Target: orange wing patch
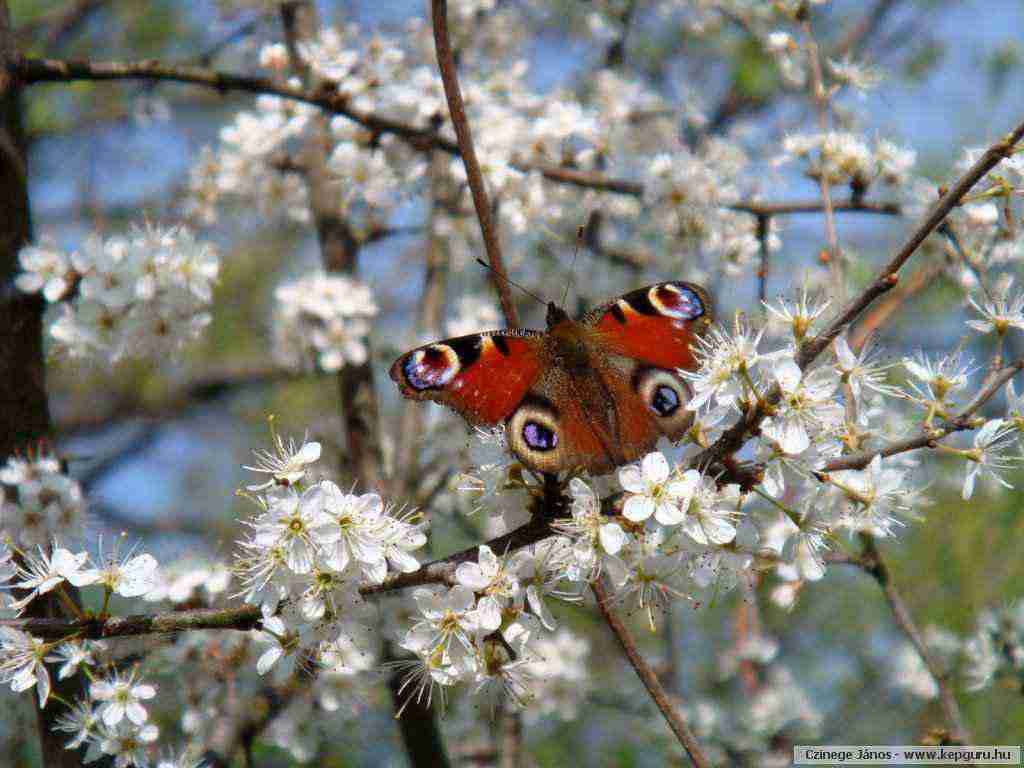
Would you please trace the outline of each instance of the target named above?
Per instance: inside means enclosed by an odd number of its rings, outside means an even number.
[[[620,299],[605,312],[598,321],[594,330],[598,343],[609,351],[659,368],[670,369],[680,368],[690,370],[697,367],[691,346],[696,338],[698,328],[702,329],[705,322],[703,318],[696,320],[683,320],[662,315],[650,315],[637,312],[625,301]]]
[[[540,334],[510,333],[496,331],[451,339],[424,346],[403,355],[391,367],[390,376],[398,384],[403,395],[412,399],[434,401],[451,408],[475,425],[490,426],[499,424],[511,414],[537,379],[542,366]]]

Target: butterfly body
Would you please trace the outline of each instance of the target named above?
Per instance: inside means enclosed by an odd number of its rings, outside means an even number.
[[[691,344],[712,321],[711,299],[701,287],[681,282],[665,282],[630,292],[574,320],[553,303],[548,306],[546,331],[518,329],[485,332],[429,344],[406,353],[393,364],[389,373],[406,398],[434,401],[452,408],[471,424],[488,427],[504,426],[509,447],[525,466],[544,473],[581,469],[594,474],[603,474],[648,452],[662,435],[676,440],[686,433],[692,419],[685,407],[691,391],[677,370],[695,368]]]

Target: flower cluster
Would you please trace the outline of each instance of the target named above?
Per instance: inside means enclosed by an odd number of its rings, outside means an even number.
[[[284,366],[299,367],[312,362],[323,371],[336,372],[346,365],[361,365],[368,360],[367,339],[371,320],[378,310],[369,288],[346,276],[314,272],[277,288],[275,292],[276,304],[273,326],[273,349],[275,358]]]
[[[485,544],[478,548],[477,562],[462,562],[455,571],[453,587],[420,588],[412,594],[418,610],[416,620],[399,645],[416,657],[399,665],[406,670],[402,688],[410,701],[430,702],[437,688],[443,702],[445,687],[466,683],[493,705],[502,697],[519,707],[533,706],[538,689],[560,691],[560,701],[537,702],[540,707],[560,711],[565,718],[573,716],[582,690],[567,686],[583,677],[578,663],[586,648],[564,630],[552,640],[544,635],[557,627],[546,601],[552,597],[575,599],[575,593],[559,591],[573,557],[570,541],[558,535],[500,558]],[[563,646],[573,650],[574,660],[551,659],[549,653]]]
[[[59,664],[58,678],[62,680],[82,673],[90,678],[86,696],[73,703],[56,721],[54,729],[71,734],[66,749],[85,749],[85,762],[92,762],[105,755],[113,757],[115,766],[148,765],[148,747],[158,736],[158,728],[150,723],[145,703],[156,696],[156,687],[139,679],[137,668],[127,672],[107,671],[108,657],[106,644],[78,639],[46,641],[11,627],[0,627],[0,681],[16,692],[36,690],[40,708],[46,706],[53,687],[47,664]],[[121,553],[118,545],[92,562],[87,552],[73,553],[55,541],[48,547],[39,546],[35,552],[19,551],[17,566],[3,570],[4,587],[24,595],[8,606],[19,614],[42,595],[54,594],[75,616],[81,612],[66,590],[68,584],[75,587],[102,586],[104,614],[112,594],[128,598],[146,596],[156,584],[159,563],[149,554]]]
[[[41,451],[24,457],[12,456],[0,470],[0,538],[6,538],[30,548],[47,544],[55,538],[64,539],[80,538],[83,532],[85,505],[80,485],[63,471],[60,462],[56,457]]]
[[[56,308],[55,316],[49,324],[49,335],[70,356],[116,362],[129,357],[157,358],[179,349],[185,341],[195,338],[211,319],[207,311],[212,301],[212,288],[219,272],[219,258],[211,245],[197,240],[187,227],[163,229],[148,225],[125,234],[104,239],[89,235],[78,249],[67,254],[50,243],[23,248],[19,256],[23,271],[16,283],[25,292],[41,292]]]
[[[359,591],[362,586],[382,584],[390,572],[409,573],[418,570],[419,563],[412,553],[427,541],[421,525],[413,523],[414,514],[396,515],[376,493],[360,495],[344,492],[331,480],[309,481],[306,472],[319,456],[319,444],[307,443],[297,446],[277,440],[277,454],[261,453],[257,470],[268,474],[271,481],[252,487],[246,492],[260,508],[260,513],[247,523],[250,534],[240,542],[234,570],[241,582],[246,602],[260,606],[264,618],[260,637],[268,643],[256,666],[262,675],[275,666],[280,675],[317,661],[336,644],[362,640],[371,614]]]
[[[806,163],[805,174],[814,180],[823,179],[830,185],[849,185],[861,194],[876,182],[891,186],[897,186],[906,182],[916,160],[916,153],[912,150],[901,147],[886,139],[878,139],[871,148],[858,134],[831,131],[826,133],[796,134],[787,137],[784,141],[781,162],[798,159]]]

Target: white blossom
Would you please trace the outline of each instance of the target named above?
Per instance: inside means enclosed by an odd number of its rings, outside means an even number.
[[[20,614],[30,602],[40,595],[47,593],[66,581],[75,586],[82,586],[92,583],[95,579],[95,573],[82,570],[88,558],[88,553],[84,552],[75,554],[59,546],[54,542],[51,555],[40,546],[37,555],[26,555],[24,565],[18,568],[18,577],[22,580],[10,586],[15,589],[30,590],[24,597],[11,603],[11,607]]]
[[[304,442],[299,447],[290,439],[286,445],[280,436],[274,435],[274,453],[263,450],[254,451],[257,461],[256,466],[245,466],[244,468],[254,472],[270,475],[270,479],[261,485],[247,486],[247,490],[252,491],[264,490],[275,485],[293,485],[302,480],[306,473],[308,466],[318,461],[321,453],[321,446],[319,442]]]
[[[97,714],[106,726],[113,727],[117,725],[125,718],[138,727],[142,725],[148,720],[148,713],[142,702],[152,699],[156,696],[156,687],[152,684],[140,682],[136,679],[136,673],[133,671],[125,675],[118,673],[107,679],[100,678],[91,683],[89,690],[90,697],[95,701],[101,702]]]
[[[1006,456],[1005,452],[1009,447],[1014,435],[1014,428],[1000,419],[992,419],[974,434],[973,448],[963,453],[969,463],[962,490],[962,496],[966,500],[971,498],[978,477],[989,477],[1004,487],[1009,488],[1014,487],[1002,478],[1002,473],[1011,468],[1019,461],[1015,458]]]
[[[45,706],[51,690],[50,676],[43,662],[53,646],[24,632],[5,626],[0,626],[0,684],[10,684],[12,691],[18,694],[35,686],[40,708]]]

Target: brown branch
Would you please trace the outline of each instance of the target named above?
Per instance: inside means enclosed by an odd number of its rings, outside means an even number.
[[[19,269],[18,252],[32,237],[24,129],[20,83],[9,76],[11,64],[18,55],[7,2],[0,0],[0,200],[0,287],[0,394],[0,461],[35,444],[50,435],[51,425],[48,397],[45,386],[42,326],[44,301],[39,295],[28,296],[9,289]],[[83,683],[79,675],[62,681],[53,676],[53,697],[35,712],[42,763],[55,768],[70,768],[80,764],[80,754],[64,748],[64,739],[52,729],[55,721],[64,708],[58,697],[74,698],[81,693]],[[56,595],[51,594],[33,602],[29,611],[43,620],[63,615],[62,607]]]
[[[200,630],[235,630],[246,631],[258,628],[261,618],[259,609],[251,605],[218,609],[200,609],[153,614],[72,619],[0,619],[0,626],[8,626],[45,639],[57,639],[74,635],[88,639],[97,639]],[[414,573],[394,573],[382,583],[360,587],[362,596],[378,595],[412,587],[433,584],[455,584],[455,569],[460,563],[476,561],[480,545],[475,545],[423,565]],[[531,521],[518,528],[484,543],[496,552],[512,552],[554,535],[551,523],[568,515],[568,511],[547,506],[533,515]],[[615,497],[606,501],[610,510]]]
[[[455,61],[450,42],[447,23],[447,0],[431,0],[433,30],[437,59],[452,122],[456,135],[478,219],[485,248],[492,271],[492,277],[508,327],[518,326],[517,312],[513,302],[491,209],[472,139],[458,80]]]
[[[109,4],[110,0],[75,0],[62,7],[56,8],[30,21],[18,29],[15,34],[22,39],[34,37],[43,31],[42,49],[48,50],[62,46],[70,36],[74,35],[94,12]]]
[[[595,596],[598,608],[651,697],[661,712],[669,726],[695,766],[699,768],[707,768],[710,764],[708,760],[689,727],[669,698],[654,672],[641,656],[633,639],[624,625],[612,610],[609,596],[601,581],[597,579],[590,583]]]
[[[847,33],[836,45],[830,53],[830,57],[834,59],[840,59],[851,53],[856,53],[866,40],[871,37],[880,26],[884,18],[899,0],[878,0],[859,22],[851,27]]]
[[[887,457],[917,449],[934,447],[939,440],[955,432],[974,429],[980,426],[972,416],[989,400],[1014,376],[1024,368],[1024,357],[1000,369],[990,376],[975,396],[958,415],[942,426],[917,436],[890,443],[881,448],[844,455],[828,462],[819,469],[819,474],[843,470],[863,469],[877,456]]]
[[[98,639],[203,630],[222,630],[226,629],[246,631],[258,628],[262,618],[259,607],[253,605],[223,609],[197,609],[156,614],[101,617],[88,617],[79,619],[41,618],[0,619],[0,626],[7,626],[44,639],[59,639],[72,636],[88,639]]]
[[[967,192],[1003,159],[1011,155],[1015,146],[1024,135],[1024,122],[1020,122],[1014,130],[992,145],[953,186],[943,194],[928,214],[874,279],[833,319],[822,333],[803,343],[795,359],[802,370],[808,368],[842,331],[858,318],[862,312],[883,294],[895,287],[898,282],[898,271],[928,236],[938,227],[953,208],[958,205]],[[776,384],[762,399],[711,446],[695,456],[690,466],[718,466],[723,458],[736,452],[779,400],[781,393]]]
[[[315,130],[299,150],[298,165],[306,170],[302,175],[308,192],[310,213],[316,229],[321,263],[325,271],[357,276],[361,244],[347,218],[338,210],[336,184],[327,169],[327,156],[333,144],[326,115],[320,114],[315,122]],[[344,365],[337,375],[340,400],[340,414],[345,427],[345,459],[349,470],[363,489],[381,489],[383,463],[377,398],[375,393],[372,351],[368,349],[368,360],[361,365]],[[293,71],[304,78],[311,78],[306,64],[297,53],[300,42],[316,38],[319,23],[314,3],[309,0],[299,0],[281,5],[282,24]],[[313,91],[322,91],[328,85],[311,81]]]
[[[757,217],[757,236],[759,241],[760,255],[760,264],[757,275],[758,279],[758,297],[764,312],[764,303],[767,297],[767,288],[770,266],[770,254],[768,241],[770,225],[770,216],[760,213]]]
[[[950,739],[957,744],[965,745],[971,743],[971,735],[965,726],[958,704],[945,676],[931,654],[908,609],[894,583],[889,569],[882,557],[874,538],[868,534],[860,534],[863,550],[859,565],[867,573],[873,577],[881,588],[897,625],[911,642],[938,687],[940,702],[950,729]]]
[[[818,200],[775,203],[749,202],[741,202],[724,206],[728,209],[748,213],[755,216],[770,216],[812,213],[819,213],[825,210],[823,203]],[[902,216],[902,207],[896,203],[877,203],[854,199],[845,201],[833,201],[833,208],[834,212],[849,212],[888,216]]]
[[[809,6],[805,3],[801,11],[803,17],[801,26],[805,42],[806,53],[810,66],[809,86],[811,98],[817,110],[818,127],[822,134],[828,133],[828,120],[830,105],[830,98],[824,84],[818,46],[813,35],[810,18]],[[818,179],[820,195],[824,210],[824,222],[827,246],[829,272],[833,283],[833,299],[837,301],[845,300],[845,284],[842,266],[842,255],[839,244],[830,184],[824,174],[820,174]],[[819,148],[819,155],[824,161],[824,150]]]
[[[342,115],[361,125],[374,134],[392,134],[419,151],[439,150],[454,156],[460,155],[459,145],[441,136],[431,127],[420,127],[373,113],[362,112],[352,107],[345,96],[337,92],[330,82],[311,89],[280,83],[268,78],[233,74],[196,66],[164,64],[158,61],[118,62],[103,62],[18,58],[8,65],[9,73],[24,85],[44,83],[83,81],[158,80],[210,88],[221,93],[234,92],[276,96],[317,106],[328,113]],[[581,188],[639,197],[644,194],[644,184],[606,176],[599,173],[513,158],[509,165],[523,172],[539,172],[547,180]],[[799,201],[779,203],[742,201],[723,207],[752,214],[783,215],[822,212],[821,201]],[[897,203],[835,202],[835,211],[898,216],[902,211]]]
[[[216,370],[203,372],[171,389],[153,402],[141,398],[137,392],[116,393],[108,403],[92,402],[90,410],[70,413],[56,419],[55,431],[64,436],[97,430],[131,419],[162,420],[175,416],[190,407],[203,404],[252,387],[259,387],[297,379],[309,374],[262,363],[228,365]]]
[[[500,757],[499,768],[518,768],[522,767],[523,745],[523,722],[522,713],[505,706],[499,714],[499,749]]]

